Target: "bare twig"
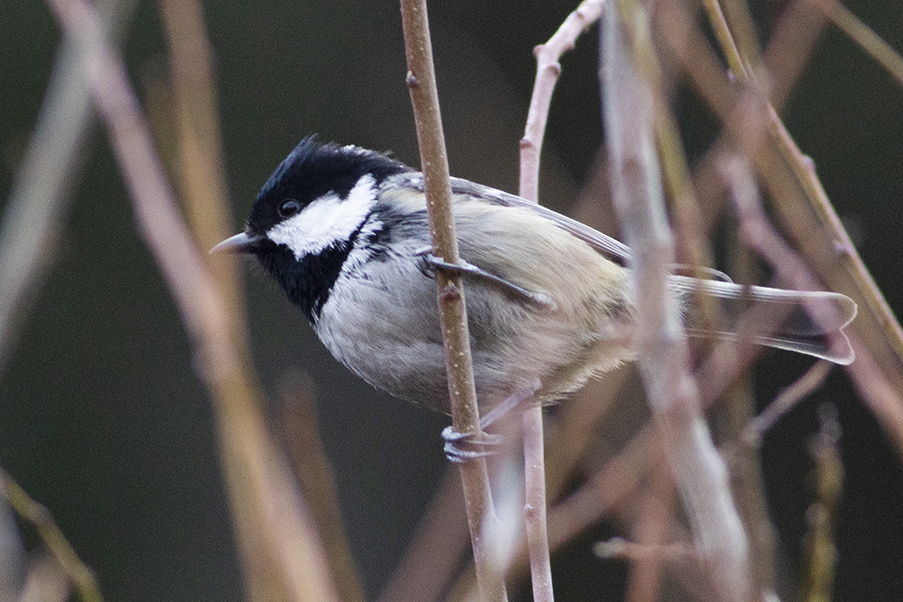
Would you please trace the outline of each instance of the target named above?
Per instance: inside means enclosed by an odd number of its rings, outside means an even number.
[[[718,0],[704,0],[703,4],[709,16],[709,21],[724,52],[729,67],[735,76],[744,80],[746,79],[748,66],[745,64],[735,43],[732,36],[726,19]]]
[[[102,598],[93,572],[83,563],[56,524],[48,510],[29,496],[4,470],[0,469],[0,492],[20,517],[33,524],[50,552],[56,559],[79,593],[79,595],[84,602],[101,602]]]
[[[604,118],[612,162],[613,196],[627,242],[635,254],[632,270],[632,285],[637,303],[637,342],[640,369],[668,460],[693,528],[694,535],[717,588],[726,599],[745,600],[749,592],[748,551],[743,527],[732,501],[724,465],[713,444],[700,410],[697,385],[690,375],[686,342],[682,335],[677,307],[667,290],[667,271],[674,258],[673,243],[667,223],[653,136],[654,114],[649,90],[637,74],[622,27],[632,30],[649,27],[639,5],[620,1],[616,12],[611,5],[604,21],[602,47],[605,66],[601,71]]]
[[[174,114],[178,135],[178,182],[189,225],[201,248],[210,248],[230,234],[232,226],[230,216],[215,86],[212,51],[206,34],[200,0],[158,0],[170,50]],[[222,289],[235,312],[242,313],[238,261],[219,255],[208,257],[208,267],[222,284]]]
[[[742,434],[742,443],[754,447],[759,447],[765,433],[785,414],[797,403],[822,385],[832,367],[829,362],[822,360],[817,362],[801,377],[791,385],[783,390],[768,406],[747,425]]]
[[[816,499],[807,511],[808,529],[806,535],[806,574],[801,590],[801,599],[807,602],[823,602],[831,600],[837,551],[834,541],[834,524],[843,483],[843,467],[839,450],[840,427],[835,406],[827,404],[819,408],[820,427],[819,432],[810,445],[810,452],[815,462]]]
[[[530,563],[534,602],[550,602],[554,600],[547,526],[547,512],[542,407],[538,406],[525,409],[523,413],[523,442],[525,469],[525,493],[524,520]]]
[[[538,46],[533,50],[537,60],[537,73],[527,119],[525,134],[520,143],[520,161],[521,165],[519,193],[524,198],[538,203],[538,191],[540,156],[552,95],[561,71],[561,66],[558,61],[562,54],[573,48],[576,40],[582,32],[599,18],[605,5],[605,0],[584,0],[565,20],[553,36],[544,44]]]
[[[747,0],[718,0],[724,11],[724,15],[729,26],[731,35],[734,39],[743,63],[751,73],[761,73],[762,58],[757,24],[753,20]]]
[[[426,4],[425,0],[401,0],[401,8],[408,70],[407,81],[414,111],[434,254],[453,264],[459,260],[458,249],[451,203],[451,187],[433,63]],[[452,413],[453,427],[457,432],[470,433],[476,438],[482,437],[472,367],[464,290],[460,276],[440,272],[436,278]],[[507,599],[502,571],[489,546],[488,528],[495,519],[485,459],[477,459],[462,463],[460,467],[479,587],[483,599],[493,601]]]
[[[673,481],[664,458],[657,457],[651,469],[651,486],[644,492],[632,531],[637,542],[647,548],[656,548],[669,547],[668,540],[672,518],[672,507],[674,495]],[[626,602],[653,602],[659,599],[660,592],[663,555],[651,554],[647,557],[632,557],[627,587]],[[659,447],[658,456],[662,455]]]
[[[670,558],[692,557],[695,553],[693,547],[683,543],[665,544],[652,545],[628,541],[621,538],[612,538],[612,539],[595,543],[593,553],[600,558],[611,559],[623,558],[637,560],[655,559],[660,560]]]
[[[338,600],[316,533],[305,507],[292,484],[288,467],[269,439],[260,410],[260,396],[247,360],[247,350],[237,336],[239,320],[215,285],[177,209],[174,197],[153,147],[146,121],[130,86],[122,60],[108,46],[92,6],[83,0],[51,0],[50,5],[63,28],[76,40],[91,93],[104,122],[133,203],[138,229],[145,239],[168,284],[198,353],[201,375],[216,404],[224,462],[234,512],[252,599]]]
[[[553,36],[544,44],[538,46],[533,50],[537,60],[537,72],[524,135],[521,141],[520,183],[519,196],[538,204],[540,154],[553,91],[561,70],[558,60],[563,53],[573,48],[577,37],[601,15],[606,0],[585,0],[566,19]],[[550,602],[554,599],[551,572],[547,527],[547,511],[542,407],[536,407],[523,410],[523,433],[525,468],[525,523],[534,599],[538,602]]]
[[[560,72],[558,60],[563,53],[572,49],[577,37],[600,16],[605,0],[586,0],[567,18],[555,34],[544,44],[533,49],[537,59],[537,72],[524,136],[521,142],[521,179],[519,195],[538,203],[539,160],[552,94]],[[589,440],[595,420],[587,420],[577,401],[573,399],[563,410],[572,419],[561,425],[563,433],[557,438],[569,444],[558,446],[565,452],[565,457],[554,456],[555,466],[550,469],[554,480],[545,488],[555,496],[560,491]],[[426,546],[428,542],[444,540],[447,536],[439,536],[449,527],[439,518],[447,514],[450,494],[437,496],[418,535],[417,545],[410,548],[401,569],[383,595],[383,599],[396,599],[404,592],[423,592],[422,587],[408,585],[408,581],[414,579],[419,565],[414,560],[423,555],[415,552],[415,547]],[[587,405],[594,411],[603,412],[609,403],[598,398],[598,394],[588,395],[585,388],[578,396],[589,397]],[[606,395],[619,388],[620,378],[626,372],[618,371],[610,375],[602,392]],[[513,568],[519,567],[519,555],[515,555],[516,560]],[[580,443],[574,445],[575,437]]]
[[[673,226],[676,237],[675,253],[679,261],[686,262],[695,270],[699,271],[698,276],[704,278],[703,268],[713,266],[714,262],[707,244],[701,210],[691,182],[689,169],[676,119],[666,97],[661,65],[648,28],[637,28],[630,39],[637,67],[648,86],[651,99],[655,137],[659,151],[664,188],[673,206]],[[707,329],[715,331],[721,321],[720,308],[714,300],[700,293],[696,297],[702,312],[702,320]]]
[[[0,226],[0,371],[5,365],[13,346],[29,302],[41,282],[56,248],[58,235],[67,209],[67,188],[84,157],[80,152],[93,120],[90,93],[82,75],[74,41],[66,36],[58,53],[38,121],[4,208],[3,222]],[[117,2],[108,0],[97,3],[110,39],[116,42],[133,12],[136,0]]]
[[[366,599],[342,524],[342,520],[332,465],[324,449],[319,435],[316,411],[316,401],[309,377],[299,370],[294,370],[282,377],[279,394],[282,405],[282,414],[285,433],[285,445],[303,496],[307,502],[323,542],[324,549],[341,602],[362,602]]]
[[[750,158],[772,197],[777,214],[813,270],[831,289],[849,295],[859,306],[860,311],[849,338],[858,360],[846,367],[857,388],[899,450],[903,454],[903,397],[898,392],[903,390],[903,331],[843,227],[826,194],[810,161],[799,149],[754,79],[750,78],[750,92],[730,113],[721,113],[734,144]],[[723,107],[713,104],[716,110]]]
[[[840,29],[892,75],[903,86],[903,57],[838,0],[807,0],[813,4]]]

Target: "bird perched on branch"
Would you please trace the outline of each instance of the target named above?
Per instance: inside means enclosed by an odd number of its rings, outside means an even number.
[[[253,254],[306,316],[322,342],[336,358],[365,381],[396,396],[435,410],[449,413],[449,396],[434,277],[438,269],[461,275],[464,281],[477,398],[484,411],[513,398],[529,397],[534,403],[549,404],[580,388],[587,379],[635,356],[630,337],[635,304],[629,277],[630,251],[625,245],[585,225],[519,197],[461,179],[450,180],[461,261],[454,265],[432,255],[422,174],[386,155],[358,147],[323,144],[308,136],[283,161],[258,194],[245,230],[213,248]],[[790,291],[672,274],[668,282],[679,303],[689,334],[703,333],[702,306],[706,298],[717,299],[723,319],[718,329],[705,335],[736,340],[737,319],[751,302],[786,316],[773,331],[749,333],[752,342],[848,364],[854,354],[842,330],[855,316],[856,304],[839,293]]]

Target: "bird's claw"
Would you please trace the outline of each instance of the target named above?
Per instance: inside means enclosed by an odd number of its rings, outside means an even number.
[[[541,310],[552,311],[558,307],[556,302],[546,294],[538,291],[531,291],[465,261],[461,259],[456,263],[451,263],[433,254],[429,247],[416,253],[418,259],[417,266],[420,272],[425,276],[435,280],[437,273],[441,270],[454,275],[473,278],[496,287],[514,297]]]
[[[492,456],[497,452],[490,448],[502,444],[502,435],[483,433],[481,439],[475,439],[475,432],[460,432],[449,426],[442,430],[442,437],[445,441],[444,452],[449,461],[456,463],[463,463],[467,461]],[[464,449],[461,444],[466,444],[470,446],[482,447],[485,449]]]

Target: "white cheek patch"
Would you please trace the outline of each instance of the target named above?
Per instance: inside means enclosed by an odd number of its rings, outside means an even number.
[[[327,195],[311,203],[300,213],[272,227],[267,235],[274,243],[286,245],[298,260],[309,254],[316,254],[337,243],[345,242],[364,223],[376,201],[375,180],[372,175],[365,175],[355,185],[344,200],[333,194]]]

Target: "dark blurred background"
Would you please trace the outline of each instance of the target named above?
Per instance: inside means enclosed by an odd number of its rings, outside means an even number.
[[[241,600],[243,589],[217,451],[211,406],[194,370],[189,345],[166,287],[133,226],[130,205],[103,131],[94,129],[50,276],[36,297],[10,363],[0,377],[0,462],[33,496],[48,507],[79,554],[95,570],[108,600]],[[397,3],[384,1],[251,3],[223,0],[206,5],[206,20],[215,58],[228,181],[237,232],[261,184],[301,137],[317,131],[323,139],[394,151],[400,159],[417,166],[418,153],[405,76],[404,51]],[[447,420],[374,392],[331,359],[295,310],[263,274],[246,269],[255,362],[272,400],[285,372],[300,367],[314,376],[321,434],[335,469],[344,520],[368,596],[376,597],[397,564],[445,464],[438,435]],[[898,316],[903,312],[900,230],[903,220],[903,89],[857,47],[830,26],[823,35],[784,112],[787,124],[803,151],[812,157],[828,193],[853,234],[864,259]],[[836,600],[903,600],[903,476],[899,456],[839,370],[824,388],[786,416],[766,438],[763,454],[768,500],[789,574],[798,570],[806,508],[811,501],[809,439],[817,430],[816,408],[822,400],[836,403],[843,431],[841,449],[846,475],[837,526]],[[550,36],[576,3],[459,0],[431,5],[435,57],[452,174],[516,192],[518,148],[534,78],[533,47]],[[61,33],[42,2],[4,2],[0,14],[0,200],[6,197],[43,97]],[[563,60],[563,75],[554,99],[543,156],[542,202],[565,212],[587,177],[601,140],[596,34],[590,33]],[[156,3],[142,2],[128,31],[125,47],[133,83],[142,95],[166,78],[166,48]],[[592,558],[589,537],[555,558],[561,599],[608,599],[600,582],[623,579],[624,565]],[[770,351],[755,374],[755,390],[762,405],[801,374],[810,360]],[[679,115],[691,161],[699,158],[719,128],[701,102],[684,90]],[[855,0],[846,4],[897,49],[903,49],[903,10],[898,2]],[[764,39],[785,3],[754,3]],[[35,541],[31,528],[22,529],[28,543]],[[613,534],[603,525],[599,538]]]

